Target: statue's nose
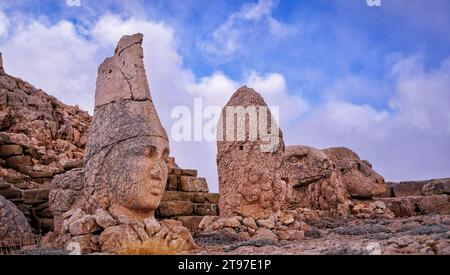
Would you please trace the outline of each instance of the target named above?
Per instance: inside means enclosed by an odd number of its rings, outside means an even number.
[[[150,171],[151,177],[152,179],[161,180],[161,172],[159,168],[158,167],[154,167],[151,171],[151,173]]]

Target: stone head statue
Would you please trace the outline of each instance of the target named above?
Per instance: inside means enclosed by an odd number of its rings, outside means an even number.
[[[374,196],[384,194],[386,187],[383,177],[373,170],[371,164],[365,160],[361,160],[359,156],[354,152],[347,148],[340,147],[338,148],[329,148],[322,151],[335,163],[338,172],[348,192],[352,197],[369,198]]]
[[[103,62],[99,67],[96,88],[96,102],[94,115],[86,150],[85,161],[85,190],[90,198],[91,207],[108,209],[110,213],[120,216],[135,218],[142,218],[153,217],[155,209],[159,206],[167,180],[168,172],[166,161],[169,154],[169,146],[167,134],[160,121],[150,95],[150,91],[143,63],[142,34],[137,34],[130,36],[124,36],[119,42],[114,55]]]
[[[287,208],[295,208],[300,207],[321,210],[335,210],[341,214],[346,214],[348,211],[345,187],[337,174],[333,163],[325,153],[315,148],[299,145],[294,146],[287,146],[283,157],[282,172],[284,181],[288,183]]]

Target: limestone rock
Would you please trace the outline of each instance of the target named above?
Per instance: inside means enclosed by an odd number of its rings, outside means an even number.
[[[143,220],[145,221],[144,222],[145,228],[148,234],[151,236],[155,235],[156,233],[160,231],[161,227],[161,224],[154,218],[148,218]]]
[[[278,236],[270,230],[266,228],[261,228],[263,229],[258,229],[255,234],[251,239],[252,240],[257,240],[270,241],[274,241],[274,242],[278,241]]]
[[[360,159],[358,155],[349,149],[341,147],[339,148],[331,148],[323,150],[336,166],[342,180],[348,192],[352,197],[369,198],[379,195],[384,194],[386,190],[386,185],[382,176],[381,176],[372,169],[372,165],[367,161]]]
[[[116,222],[112,216],[106,211],[102,209],[97,209],[93,217],[94,217],[96,224],[98,224],[100,227],[105,228],[110,227],[116,225]]]
[[[24,215],[18,210],[16,206],[4,198],[5,197],[0,196],[0,247],[11,247],[18,246],[20,247],[28,245],[34,244],[34,238],[30,227]]]
[[[261,219],[256,221],[256,222],[258,226],[263,227],[269,229],[273,229],[275,226],[276,221],[274,216],[269,217],[271,218],[265,219]]]
[[[97,225],[93,216],[89,214],[87,214],[69,224],[69,231],[72,236],[77,236],[89,234],[99,230],[99,226]]]
[[[248,227],[252,228],[256,230],[258,227],[255,220],[253,218],[249,217],[243,219],[242,224]]]
[[[227,227],[236,228],[240,226],[241,224],[241,223],[238,217],[233,217],[229,218],[225,218],[223,221],[224,226]]]
[[[450,179],[435,179],[437,180],[432,180],[427,183],[423,186],[421,191],[423,195],[427,196],[432,195],[436,195],[445,194],[450,195]]]
[[[306,146],[296,145],[298,146],[287,146],[283,161],[283,178],[288,183],[289,191],[287,197],[288,208],[308,208],[320,210],[326,210],[338,213],[344,215],[348,214],[349,210],[347,206],[347,193],[346,188],[339,174],[336,170],[332,161],[325,153],[320,150]]]
[[[209,192],[206,180],[204,178],[200,178],[188,176],[181,176],[179,180],[179,185],[181,190],[187,192]]]
[[[160,216],[164,217],[168,217],[184,215],[191,215],[193,212],[193,203],[189,201],[168,201],[160,203],[159,208],[158,208]]]
[[[421,196],[422,194],[422,189],[425,184],[427,184],[427,181],[405,181],[401,182],[392,184],[393,193],[395,197],[400,197],[417,196]]]
[[[224,108],[218,125],[217,148],[217,163],[219,178],[220,201],[219,206],[221,216],[230,217],[238,215],[260,219],[266,218],[280,209],[284,204],[286,188],[285,184],[281,179],[280,171],[284,148],[283,136],[267,106],[260,94],[245,86],[237,90],[232,96]]]

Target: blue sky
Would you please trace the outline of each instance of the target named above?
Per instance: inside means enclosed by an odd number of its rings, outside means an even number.
[[[152,93],[162,120],[169,132],[173,121],[169,111],[178,104],[192,105],[194,97],[202,97],[205,104],[223,105],[238,86],[248,84],[262,93],[269,105],[280,106],[280,121],[287,145],[304,144],[318,147],[349,146],[362,157],[371,161],[376,169],[389,180],[406,180],[450,176],[450,35],[450,2],[446,0],[381,0],[381,7],[369,7],[364,0],[319,0],[287,1],[265,0],[241,1],[214,0],[170,1],[107,1],[81,0],[81,7],[71,7],[63,0],[2,1],[0,5],[0,49],[4,54],[4,61],[7,72],[25,79],[69,104],[79,104],[82,108],[92,111],[96,69],[102,60],[111,54],[119,37],[127,32],[143,32],[145,57]],[[199,169],[201,174],[207,177],[211,189],[217,191],[214,142],[172,142],[172,153],[182,166]],[[199,155],[198,159],[191,159],[192,151]]]

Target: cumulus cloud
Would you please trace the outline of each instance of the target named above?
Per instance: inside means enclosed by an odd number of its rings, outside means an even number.
[[[251,37],[255,37],[262,36],[268,33],[274,39],[281,38],[293,31],[292,27],[279,21],[272,16],[272,12],[278,6],[278,1],[274,0],[260,0],[256,3],[248,4],[243,5],[237,12],[231,14],[225,22],[212,32],[211,36],[201,42],[200,45],[204,50],[212,54],[223,56],[229,56],[242,49],[245,43]]]
[[[0,11],[0,38],[6,34],[9,26],[9,19],[4,13]]]
[[[382,109],[376,109],[368,105],[352,103],[333,97],[313,108],[311,113],[295,127],[288,129],[287,138],[290,144],[308,144],[322,148],[336,146],[347,146],[358,152],[360,156],[371,161],[376,169],[389,180],[425,179],[439,177],[448,177],[448,165],[450,161],[450,131],[450,122],[448,110],[450,99],[450,64],[449,59],[444,60],[441,65],[436,68],[426,70],[420,57],[412,56],[397,60],[391,67],[391,87],[390,107]]]

